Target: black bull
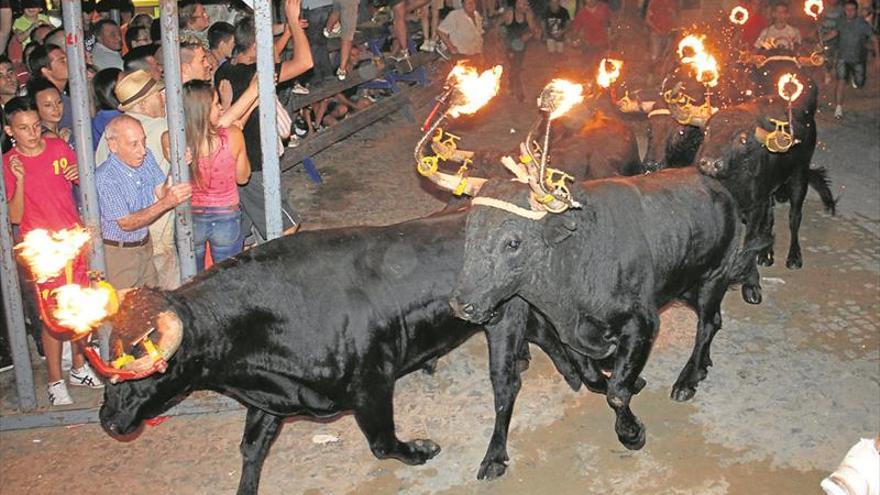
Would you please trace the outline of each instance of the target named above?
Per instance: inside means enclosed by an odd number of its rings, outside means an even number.
[[[694,351],[673,387],[672,397],[678,401],[691,398],[711,363],[709,348],[714,335],[721,325],[720,304],[729,284],[740,276],[737,263],[741,224],[733,197],[719,182],[691,168],[662,171],[652,175],[581,182],[572,186],[572,193],[584,208],[549,215],[536,222],[490,206],[474,206],[468,217],[463,271],[451,304],[458,316],[477,323],[490,320],[497,305],[518,294],[546,316],[566,346],[592,359],[607,359],[613,364],[607,387],[607,401],[617,414],[616,431],[621,442],[630,449],[642,448],[645,440],[645,429],[628,407],[658,329],[660,308],[674,299],[681,299],[696,309],[699,319]],[[479,193],[528,208],[526,185],[508,182],[488,182]]]
[[[112,324],[123,331],[149,329],[158,313],[171,309],[183,322],[184,338],[166,373],[107,386],[99,417],[105,430],[116,436],[134,433],[144,420],[161,414],[192,391],[207,389],[232,397],[247,407],[246,424],[241,444],[243,467],[238,493],[255,493],[263,462],[285,416],[329,417],[351,409],[373,452],[379,458],[396,458],[408,464],[421,464],[438,453],[439,447],[428,439],[402,443],[395,435],[392,402],[395,380],[454,348],[480,329],[454,317],[448,303],[463,259],[465,212],[454,212],[392,226],[307,232],[261,245],[221,264],[174,292],[141,290],[126,297]],[[507,304],[497,320],[486,326],[497,415],[494,432],[478,477],[497,477],[505,471],[507,431],[520,381],[515,358],[528,340],[543,348],[575,391],[583,381],[593,391],[604,392],[607,381],[595,362],[564,349],[543,319],[516,298]]]

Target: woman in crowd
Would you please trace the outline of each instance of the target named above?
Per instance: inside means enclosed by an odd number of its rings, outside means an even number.
[[[507,58],[510,62],[510,69],[508,75],[511,90],[518,101],[523,102],[525,98],[522,81],[523,62],[527,43],[540,33],[540,28],[527,0],[510,0],[513,8],[505,9],[502,20],[502,27],[505,34],[505,42]]]
[[[242,130],[235,126],[220,127],[222,110],[217,92],[208,81],[194,80],[183,85],[184,110],[186,117],[186,137],[191,157],[190,168],[193,192],[191,201],[194,231],[195,251],[198,271],[204,271],[206,252],[209,246],[214,264],[238,253],[242,250],[241,214],[239,204],[238,185],[246,184],[250,176],[251,168],[247,155]]]
[[[121,113],[118,109],[119,102],[114,93],[117,82],[122,76],[123,72],[116,68],[108,68],[98,72],[93,79],[92,86],[94,100],[96,107],[96,111],[92,121],[92,130],[93,144],[96,150],[106,126],[110,121]]]
[[[41,120],[44,136],[58,138],[66,143],[70,144],[72,134],[70,129],[59,127],[64,114],[64,108],[60,93],[55,85],[45,78],[37,78],[29,81],[27,87],[28,94],[35,102]]]

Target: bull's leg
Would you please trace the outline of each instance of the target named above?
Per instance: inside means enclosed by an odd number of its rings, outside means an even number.
[[[742,296],[745,302],[752,304],[760,304],[762,300],[762,293],[760,283],[760,274],[757,267],[757,259],[754,248],[759,252],[763,251],[768,246],[772,248],[773,242],[772,223],[772,206],[767,197],[765,202],[753,208],[749,216],[746,220],[746,232],[744,240],[745,251],[740,255],[748,258],[745,262],[748,266],[742,285]],[[768,226],[768,218],[771,220]]]
[[[614,369],[608,383],[607,402],[617,415],[615,429],[621,443],[630,450],[638,450],[644,446],[646,437],[644,426],[632,412],[629,404],[632,397],[637,391],[637,380],[647,360],[659,323],[656,313],[638,312],[631,315],[621,329]]]
[[[682,370],[672,389],[671,398],[677,401],[685,401],[690,399],[694,396],[698,383],[707,377],[708,369],[712,364],[709,350],[715,334],[721,326],[721,319],[720,306],[728,285],[727,277],[715,277],[699,287],[695,306],[699,319],[694,349],[688,361]]]
[[[257,494],[262,467],[269,450],[271,444],[278,434],[282,422],[282,418],[253,407],[247,410],[246,422],[240,448],[243,459],[242,473],[238,489],[238,495]]]
[[[803,266],[801,250],[799,243],[799,229],[802,218],[802,209],[808,186],[807,174],[808,170],[804,168],[804,171],[796,173],[791,182],[791,193],[789,219],[790,237],[791,237],[789,250],[786,261],[786,267],[790,269],[798,269]]]
[[[772,266],[774,263],[774,248],[772,240],[771,243],[765,248],[758,252],[757,259],[757,264],[763,266]],[[774,225],[773,200],[771,198],[770,206],[765,209],[763,228],[772,238]]]
[[[395,458],[408,465],[420,465],[437,455],[440,451],[440,447],[432,441],[427,439],[419,439],[408,442],[401,442],[396,436],[393,415],[393,377],[375,376],[364,380],[369,386],[356,400],[354,415],[369,444],[371,450],[378,459]]]

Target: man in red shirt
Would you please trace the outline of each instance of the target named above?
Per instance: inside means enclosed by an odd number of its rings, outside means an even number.
[[[761,0],[750,0],[747,8],[749,15],[748,19],[741,27],[741,41],[748,49],[752,49],[755,42],[760,34],[767,26],[768,22],[763,9]]]
[[[16,96],[5,105],[7,123],[4,129],[15,141],[14,147],[3,156],[3,170],[11,223],[18,225],[22,237],[33,229],[46,229],[52,231],[71,228],[79,224],[71,183],[77,180],[77,164],[75,154],[67,144],[56,138],[43,137],[40,119],[33,99]],[[49,403],[53,405],[73,404],[61,373],[61,342],[44,329],[42,336],[47,366]],[[82,354],[73,346],[73,367],[70,372],[71,385],[99,388],[104,385],[84,361]],[[49,299],[52,290],[66,283],[66,277],[62,275],[37,285],[39,297]],[[73,283],[88,285],[85,263],[81,255],[73,264]]]
[[[586,0],[577,13],[569,29],[574,35],[571,39],[574,46],[580,46],[586,55],[588,67],[594,67],[609,48],[609,33],[611,13],[607,3],[596,0]]]
[[[678,8],[676,0],[649,0],[645,18],[646,23],[650,30],[651,52],[651,58],[652,62],[656,62],[660,61],[668,46],[672,36],[672,31],[676,27],[678,15]]]

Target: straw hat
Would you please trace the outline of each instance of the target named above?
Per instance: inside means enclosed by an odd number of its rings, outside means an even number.
[[[137,70],[127,75],[117,83],[114,92],[120,103],[118,109],[123,112],[130,110],[138,103],[151,96],[163,90],[165,87],[163,82],[152,78],[149,72],[142,70]]]

